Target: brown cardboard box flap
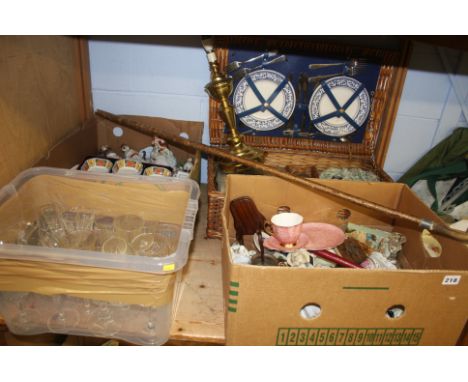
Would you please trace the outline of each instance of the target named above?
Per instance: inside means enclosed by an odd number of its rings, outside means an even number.
[[[117,138],[113,133],[113,128],[118,125],[99,117],[97,117],[98,125],[105,128],[98,129],[98,142],[99,146],[105,144],[109,145],[116,153],[121,153],[120,149],[122,144],[126,144],[135,149],[139,149],[151,145],[152,137],[145,135],[134,130],[123,127],[123,135]],[[144,124],[151,127],[156,131],[169,132],[174,135],[184,134],[191,140],[201,143],[203,131],[203,122],[189,121],[183,121],[157,117],[126,115],[124,117]],[[179,162],[185,162],[190,156],[193,157],[196,151],[188,152],[186,148],[169,145]]]
[[[84,158],[98,154],[99,148],[103,145],[108,145],[117,155],[122,155],[121,146],[126,144],[135,149],[142,149],[151,145],[152,137],[122,126],[117,125],[100,117],[93,116],[84,123],[82,127],[69,134],[57,144],[48,151],[47,155],[35,164],[35,166],[42,166],[68,168],[81,164]],[[200,141],[203,133],[203,122],[189,121],[182,121],[156,117],[140,116],[129,116],[132,120],[143,121],[157,131],[169,130],[176,135],[185,133],[191,140]],[[194,159],[194,166],[191,172],[190,177],[199,183],[200,176],[201,153],[196,151],[174,146],[170,146],[179,164],[183,164],[190,157]],[[121,127],[123,135],[119,136],[114,135],[114,127]]]
[[[5,184],[21,171],[33,166],[38,160],[46,155],[49,149],[74,130],[80,127],[86,118],[85,110],[90,102],[90,96],[86,94],[83,73],[87,68],[82,67],[82,55],[85,53],[80,50],[80,40],[76,38],[57,36],[0,36],[0,129],[2,137],[0,141],[0,186]]]

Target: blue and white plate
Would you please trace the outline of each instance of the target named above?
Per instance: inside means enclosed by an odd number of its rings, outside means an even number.
[[[346,76],[338,76],[323,81],[314,91],[309,102],[309,113],[311,121],[318,130],[326,135],[336,137],[342,137],[351,134],[362,126],[366,120],[369,114],[371,105],[369,93],[363,84],[354,78]]]
[[[261,69],[248,74],[240,80],[234,92],[233,100],[235,111],[240,120],[247,126],[258,131],[268,131],[273,130],[285,124],[289,119],[294,111],[296,100],[293,86],[283,74],[273,70]]]

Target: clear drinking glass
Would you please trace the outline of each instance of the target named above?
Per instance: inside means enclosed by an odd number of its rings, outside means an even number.
[[[37,333],[38,328],[40,328],[40,324],[41,316],[37,307],[36,295],[32,293],[11,293],[9,300],[17,305],[18,314],[7,323],[13,333],[20,333],[24,335],[33,334]]]
[[[84,231],[88,231],[92,230],[95,222],[95,214],[93,211],[80,207],[78,207],[74,209],[75,215],[75,222],[76,230]]]
[[[38,220],[38,225],[37,240],[39,245],[49,247],[68,247],[67,232],[66,232],[63,220],[63,210],[61,206],[56,203],[49,203],[51,204],[46,204],[40,207],[40,212]]]
[[[79,249],[93,251],[100,249],[100,247],[98,243],[98,236],[96,232],[94,231],[86,231],[88,232],[87,236],[83,239],[80,245]]]
[[[157,342],[159,340],[157,336],[158,332],[158,326],[157,319],[156,308],[149,307],[148,318],[144,325],[143,333],[144,333],[147,340],[149,344],[153,344]]]
[[[110,302],[100,301],[95,303],[96,307],[91,317],[90,316],[91,329],[94,334],[102,337],[106,337],[113,336],[119,332],[122,326],[121,322],[117,321],[114,317],[115,312],[115,308],[113,308]]]
[[[8,226],[0,231],[0,241],[6,243],[13,243],[23,245],[31,245],[30,241],[35,233],[37,229],[37,225],[33,222],[28,221],[24,220],[12,226]]]
[[[133,238],[130,244],[133,255],[144,256],[151,256],[153,244],[155,243],[155,235],[152,233],[142,233],[137,236]]]
[[[169,223],[163,223],[159,222],[157,235],[161,244],[161,250],[158,252],[164,252],[163,256],[167,256],[175,252],[177,249],[180,233],[180,229],[181,229],[180,225]]]
[[[115,235],[110,237],[102,244],[101,251],[103,252],[115,254],[125,254],[129,252],[127,241],[121,237]]]
[[[136,215],[129,214],[127,215],[122,215],[115,218],[114,223],[114,229],[117,235],[124,239],[128,242],[131,242],[135,237],[144,232],[144,220],[140,216]]]
[[[40,207],[39,224],[40,229],[44,231],[56,231],[64,229],[62,217],[62,208],[58,204],[54,203],[49,203],[51,204],[46,204]]]
[[[62,220],[64,228],[67,232],[74,232],[77,230],[76,225],[76,215],[75,211],[69,210],[67,210],[62,212]]]
[[[96,245],[97,240],[96,235],[94,231],[86,230],[78,230],[73,232],[68,233],[67,238],[67,248],[79,249],[86,250],[96,250],[97,246]]]
[[[147,233],[155,233],[158,231],[159,223],[158,221],[145,221],[144,224],[144,232]]]
[[[170,255],[172,252],[169,250],[171,249],[170,242],[166,237],[155,233],[154,238],[154,242],[151,247],[149,251],[147,256],[158,257],[164,257]]]
[[[65,306],[68,297],[65,295],[56,295],[52,296],[53,306],[56,311],[52,316],[50,316],[47,322],[47,326],[50,331],[54,333],[66,333],[77,325],[79,321],[80,317],[78,310],[71,308]]]
[[[176,240],[179,238],[180,230],[180,225],[171,223],[166,223],[160,222],[158,225],[157,229],[157,233],[166,237],[171,240]]]
[[[70,248],[79,248],[80,242],[79,238],[82,237],[83,241],[87,236],[84,232],[89,232],[93,230],[95,219],[95,215],[92,211],[85,209],[81,207],[75,207],[62,212],[62,223],[64,228],[66,232],[70,237]]]
[[[113,230],[114,222],[114,218],[111,216],[104,215],[100,215],[95,217],[95,229],[102,230],[107,230],[111,231]]]
[[[101,247],[104,242],[110,237],[113,236],[114,226],[114,218],[111,216],[107,216],[101,215],[95,217],[94,229],[95,231],[97,243],[96,242],[97,247]]]
[[[69,248],[69,240],[64,230],[59,229],[54,231],[40,229],[37,234],[38,238],[38,244],[42,246],[56,248]]]

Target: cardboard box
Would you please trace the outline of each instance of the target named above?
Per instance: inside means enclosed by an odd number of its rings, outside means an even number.
[[[423,252],[419,229],[405,222],[351,204],[334,197],[310,191],[276,178],[261,176],[229,175],[227,182],[226,202],[223,211],[223,285],[225,300],[226,344],[231,345],[455,345],[468,319],[468,248],[461,243],[444,237],[436,236],[444,248],[441,258],[430,258]],[[280,205],[287,205],[304,216],[306,221],[319,221],[333,223],[338,210],[344,208],[351,210],[351,222],[400,232],[407,237],[401,257],[402,270],[310,269],[254,266],[233,264],[230,259],[229,248],[235,237],[232,217],[229,210],[229,201],[243,195],[250,196],[268,220]],[[405,185],[392,183],[371,183],[322,180],[318,182],[369,200],[419,217],[440,221]],[[318,305],[321,310],[319,317],[308,319],[301,317],[301,310],[308,304]],[[398,318],[391,318],[386,315],[388,309],[395,306],[403,307],[404,313]]]
[[[112,150],[119,155],[123,154],[120,148],[124,144],[139,150],[151,145],[152,137],[116,124],[94,115],[86,121],[81,128],[75,130],[52,148],[45,157],[34,165],[39,166],[69,168],[81,164],[86,157],[95,156],[101,146],[106,145]],[[154,128],[156,132],[161,131],[172,131],[175,135],[184,134],[196,142],[201,142],[203,130],[203,122],[174,120],[163,118],[131,115],[126,117],[132,120],[143,123]],[[193,160],[193,167],[188,178],[200,182],[201,152],[172,145],[167,145],[173,152],[179,164],[183,164],[190,156]],[[120,127],[122,135],[116,136],[114,132],[114,127]]]
[[[0,130],[2,137],[0,144],[0,187],[11,181],[18,173],[34,166],[43,166],[69,168],[82,162],[86,156],[95,155],[101,145],[109,145],[117,154],[122,154],[120,148],[124,143],[135,149],[139,149],[149,146],[152,138],[123,127],[123,136],[115,136],[112,129],[117,125],[93,116],[93,110],[89,64],[88,43],[86,39],[74,37],[56,36],[0,36]],[[193,141],[201,142],[203,131],[203,122],[183,121],[157,117],[129,116],[129,118],[149,125],[160,131],[170,131],[175,134],[183,134]],[[170,145],[179,163],[183,163],[191,156],[195,161],[190,177],[199,183],[201,158],[199,152]],[[33,71],[23,69],[26,67],[35,67]]]

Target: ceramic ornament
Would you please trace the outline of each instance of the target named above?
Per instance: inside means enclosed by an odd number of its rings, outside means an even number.
[[[138,152],[130,148],[128,145],[125,144],[121,146],[121,150],[123,151],[125,159],[140,160],[141,160],[141,158]]]
[[[163,146],[167,146],[165,140],[162,139],[156,136],[154,136],[152,141],[152,145],[153,147],[158,149]]]
[[[302,248],[303,249],[296,250],[298,251],[290,252],[287,256],[287,260],[286,260],[289,266],[293,267],[308,268],[312,267],[312,265],[310,261],[311,259],[311,255],[307,250]]]
[[[236,243],[233,243],[230,250],[233,263],[240,264],[251,264],[251,261],[252,257],[257,253],[254,251],[249,251],[245,246],[238,243],[238,242],[234,242]]]
[[[116,159],[120,159],[120,158],[115,152],[111,150],[110,146],[106,145],[102,145],[99,150],[98,154],[107,157],[105,158]]]
[[[155,163],[156,160],[158,155],[159,155],[159,147],[153,146],[153,150],[151,152],[150,157],[149,159],[151,163]]]
[[[148,162],[149,159],[147,157],[147,152],[143,150],[141,151],[140,152],[140,157],[141,157],[143,162]]]
[[[380,253],[378,252],[374,252],[360,265],[364,268],[369,269],[397,269],[396,265],[390,261]]]
[[[158,148],[157,150],[156,146],[151,155],[151,162],[154,164],[163,166],[167,166],[172,168],[176,168],[177,166],[177,161],[174,155],[171,150],[164,146],[160,146],[159,150]]]
[[[424,250],[426,254],[433,258],[436,258],[441,256],[442,252],[442,247],[440,243],[428,230],[424,229],[421,234],[421,238]]]
[[[189,157],[185,163],[184,163],[183,167],[183,171],[188,172],[190,173],[194,165],[193,162],[193,158]]]

